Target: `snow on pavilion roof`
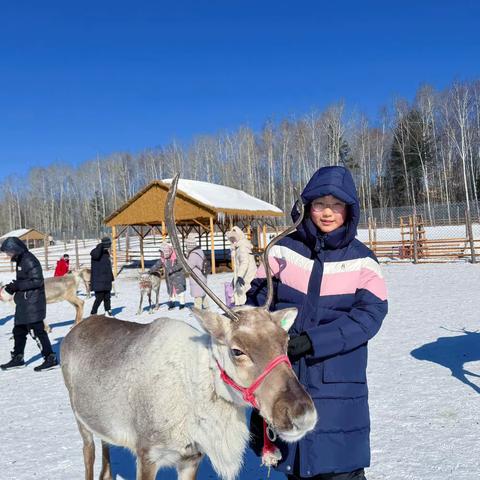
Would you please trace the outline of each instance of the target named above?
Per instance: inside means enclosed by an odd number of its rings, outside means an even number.
[[[180,221],[191,221],[211,217],[221,221],[227,216],[238,217],[256,217],[282,216],[283,212],[277,207],[269,203],[254,197],[240,190],[216,184],[186,179],[180,179],[179,181],[175,206],[175,218]],[[105,223],[110,226],[115,225],[129,225],[158,224],[164,221],[164,208],[171,179],[153,181],[113,213],[105,219]]]

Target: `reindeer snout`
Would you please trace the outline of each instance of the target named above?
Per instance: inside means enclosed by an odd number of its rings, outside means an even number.
[[[290,389],[281,396],[274,405],[272,413],[274,427],[278,434],[284,441],[291,442],[297,441],[314,428],[317,421],[317,413],[312,400],[300,384],[297,384],[294,389]]]

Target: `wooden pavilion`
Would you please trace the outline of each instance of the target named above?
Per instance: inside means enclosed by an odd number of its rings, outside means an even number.
[[[33,228],[24,228],[12,231],[5,234],[0,237],[0,244],[6,237],[17,237],[25,243],[29,249],[33,248],[37,248],[43,246],[47,243],[48,245],[48,236]]]
[[[243,191],[220,185],[192,180],[180,179],[175,204],[174,214],[177,227],[183,239],[192,231],[197,232],[200,238],[203,234],[210,238],[212,273],[216,272],[214,232],[216,228],[222,232],[225,245],[225,232],[235,224],[246,230],[247,235],[250,236],[252,227],[257,227],[257,239],[263,234],[263,244],[266,245],[266,225],[272,224],[272,217],[281,217],[284,213],[275,206],[247,194]],[[138,234],[140,241],[140,259],[142,272],[145,268],[143,243],[146,236],[156,230],[164,239],[167,235],[165,224],[164,211],[170,180],[154,180],[103,221],[112,229],[112,248],[114,275],[117,276],[117,239],[130,227]]]

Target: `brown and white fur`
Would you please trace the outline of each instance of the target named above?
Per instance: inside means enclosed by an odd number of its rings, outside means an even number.
[[[86,296],[87,299],[91,298],[91,269],[89,268],[81,268],[77,270],[73,270],[73,273],[78,273],[80,280],[84,287]]]
[[[156,295],[156,299],[155,310],[158,310],[159,306],[159,293],[161,285],[161,276],[155,273],[141,273],[138,279],[139,283],[140,297],[140,301],[137,313],[139,316],[142,312],[142,307],[144,295],[146,294],[148,298],[149,304],[149,314],[155,313],[152,307],[151,295],[152,297],[152,290]]]
[[[219,313],[194,309],[194,313],[207,331],[202,333],[186,323],[161,317],[146,325],[101,316],[91,316],[74,327],[66,336],[61,347],[62,370],[72,406],[84,444],[85,480],[93,480],[94,446],[93,435],[101,437],[103,456],[101,480],[112,479],[107,444],[122,445],[137,455],[137,480],[154,480],[158,469],[167,466],[176,466],[179,480],[195,480],[198,466],[203,456],[207,454],[221,479],[232,480],[238,475],[249,435],[245,420],[246,403],[237,391],[222,382],[217,361],[238,384],[248,386],[260,375],[271,360],[286,352],[288,337],[281,324],[291,324],[297,313],[295,308],[270,313],[261,308],[245,307],[236,310],[238,321],[234,322]],[[289,366],[283,363],[274,368],[255,393],[261,414],[284,441],[297,441],[315,426],[317,415],[312,401]]]
[[[84,301],[77,296],[77,290],[81,279],[85,282],[84,278],[88,278],[88,272],[82,272],[88,269],[83,269],[60,277],[49,277],[44,280],[46,299],[47,304],[58,303],[56,302],[66,301],[73,305],[76,311],[75,324],[79,323],[83,316],[83,311]],[[9,302],[13,303],[13,295],[8,294],[3,288],[0,291],[0,301]],[[51,328],[46,320],[44,322],[46,331],[50,332]],[[4,285],[0,284],[0,288]]]

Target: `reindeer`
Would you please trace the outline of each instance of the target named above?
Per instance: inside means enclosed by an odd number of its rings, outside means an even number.
[[[188,272],[223,311],[222,315],[213,311],[193,309],[194,314],[206,330],[202,332],[184,322],[161,317],[146,325],[100,316],[91,316],[74,327],[66,336],[61,346],[62,372],[84,446],[85,480],[93,480],[94,450],[94,433],[102,439],[102,480],[112,480],[108,443],[129,448],[137,457],[136,480],[154,480],[159,467],[176,466],[179,480],[195,480],[200,460],[207,455],[217,473],[225,480],[234,480],[239,471],[249,435],[245,419],[245,409],[253,404],[269,425],[269,430],[286,442],[296,442],[316,426],[317,414],[312,400],[296,378],[286,354],[288,339],[287,330],[298,314],[295,308],[268,312],[273,295],[272,282],[266,262],[269,293],[264,307],[238,307],[230,310],[188,266],[175,231],[173,208],[178,179],[177,174],[168,193],[165,215],[168,231],[179,260]],[[273,241],[266,249],[266,259]],[[290,233],[296,225],[281,235]]]
[[[87,299],[91,298],[91,269],[89,268],[82,268],[78,270],[74,270],[73,273],[78,273],[80,279],[83,284],[85,291],[86,297]]]
[[[79,323],[82,319],[83,315],[83,311],[84,301],[77,297],[77,291],[80,280],[87,276],[89,274],[85,272],[79,271],[75,271],[60,277],[51,277],[44,280],[46,299],[46,303],[49,304],[66,301],[73,305],[76,311],[75,324]],[[0,283],[0,300],[6,302],[13,302],[13,295],[8,294],[4,289],[4,285]],[[50,333],[51,329],[48,322],[44,321],[46,331]]]
[[[149,312],[151,315],[154,311],[152,308],[151,296],[153,290],[156,294],[156,299],[155,310],[158,310],[159,306],[159,294],[161,283],[161,276],[156,273],[150,273],[148,272],[140,274],[139,278],[140,300],[139,307],[137,313],[139,316],[142,312],[142,308],[143,298],[146,292],[148,298],[149,304]]]

